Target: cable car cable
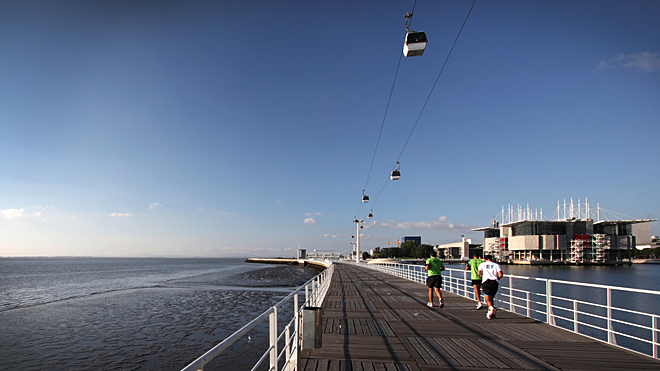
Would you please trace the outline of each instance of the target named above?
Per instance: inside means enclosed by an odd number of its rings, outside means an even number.
[[[364,189],[366,190],[368,184],[377,152],[382,133],[388,112],[397,78],[402,58],[402,55],[400,55],[395,74],[386,106],[385,112],[383,118],[374,153],[372,159]]]
[[[397,80],[398,74],[400,68],[402,57],[400,53],[392,85],[390,91],[379,133],[376,145],[368,173],[363,192],[366,190],[369,183],[370,177],[382,134],[384,126],[389,109],[395,85]],[[414,13],[416,6],[417,0],[415,0],[413,4],[412,11],[406,15],[406,29],[408,29],[409,22],[412,25],[412,17]],[[356,213],[356,218],[359,211],[359,207]]]
[[[396,161],[399,161],[416,127],[420,120],[423,113],[440,78],[451,55],[464,28],[474,6],[477,0],[474,0],[472,5],[460,29],[450,50],[435,81],[421,110],[405,143]]]
[[[397,164],[398,164],[411,138],[414,131],[420,120],[422,115],[443,72],[453,51],[462,32],[476,3],[476,0],[474,0],[458,33],[435,81],[420,112],[402,149],[397,159]],[[383,185],[378,195],[371,206],[375,207],[389,180],[388,179]],[[416,4],[416,0],[413,8],[413,12]],[[398,73],[399,66],[397,66],[397,75]],[[360,208],[358,206],[357,216]],[[401,60],[401,55],[399,59],[399,64]],[[412,17],[412,12],[409,16]],[[371,172],[371,167],[370,169],[369,176]],[[372,167],[373,165],[373,158],[372,160]],[[395,76],[395,82],[396,80],[396,74]],[[390,93],[390,99],[392,94]],[[389,100],[388,102],[388,108],[389,106]],[[380,140],[380,135],[378,141]],[[393,83],[392,90],[394,85]],[[382,133],[382,126],[381,131]],[[374,157],[375,159],[375,152]]]
[[[388,98],[379,133],[376,145],[370,166],[365,184],[363,191],[363,197],[369,183],[370,178],[378,149],[384,126],[391,102],[395,85],[396,83],[403,55],[399,53],[399,58],[395,72],[393,81]],[[408,26],[412,24],[412,19],[416,6],[417,0],[415,0],[413,4],[412,11],[406,14],[406,21],[405,26],[408,31]],[[356,219],[362,204],[364,201],[359,204],[359,205],[355,215]],[[382,194],[382,188],[381,191]]]

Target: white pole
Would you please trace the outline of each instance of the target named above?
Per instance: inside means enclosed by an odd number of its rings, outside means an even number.
[[[560,202],[558,199],[557,215],[557,219],[558,221],[561,220],[561,211]]]
[[[357,232],[356,239],[357,237],[356,250],[356,263],[359,263],[360,259],[359,255],[360,253],[360,223],[363,221],[355,219],[357,220],[354,221],[356,222]]]

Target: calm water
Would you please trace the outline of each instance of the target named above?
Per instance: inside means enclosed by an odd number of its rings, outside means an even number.
[[[617,286],[640,289],[660,291],[660,283],[658,283],[658,277],[660,277],[660,264],[634,264],[630,266],[542,266],[510,265],[501,265],[505,274],[511,274],[521,276],[545,278],[613,286]],[[464,269],[465,265],[447,265],[447,268]]]
[[[0,263],[0,370],[178,370],[289,294],[292,285],[299,286],[318,273],[314,270],[302,267],[246,263],[240,259],[32,258],[1,258]],[[249,370],[267,347],[267,322],[251,332],[251,337],[240,341],[205,369],[209,370],[220,369]]]
[[[78,297],[101,293],[131,289],[174,285],[177,280],[214,274],[220,277],[265,267],[259,264],[245,263],[243,259],[169,259],[147,258],[143,259],[129,258],[0,258],[0,311],[16,308],[48,303]]]

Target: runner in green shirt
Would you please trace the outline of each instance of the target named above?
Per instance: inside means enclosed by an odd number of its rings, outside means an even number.
[[[429,289],[429,301],[426,306],[433,307],[433,292],[434,290],[439,299],[439,304],[440,308],[444,308],[444,303],[440,289],[442,286],[442,278],[441,273],[445,268],[442,262],[437,257],[437,253],[433,250],[430,255],[430,258],[426,260],[426,264],[424,270],[428,272],[428,276],[426,282],[427,286]]]
[[[484,262],[484,261],[480,259],[479,254],[475,253],[473,256],[473,259],[468,262],[465,270],[471,270],[471,279],[475,294],[475,297],[478,302],[476,309],[481,309],[483,306],[481,300],[481,289],[482,279],[478,273],[478,268],[480,264]]]

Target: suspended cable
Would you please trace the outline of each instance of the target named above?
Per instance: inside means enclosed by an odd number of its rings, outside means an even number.
[[[400,54],[391,88],[382,121],[374,152],[363,191],[363,195],[367,188],[369,183],[370,177],[373,167],[378,149],[384,126],[389,109],[393,93],[401,63],[403,55]],[[406,29],[409,23],[412,24],[412,18],[416,5],[417,0],[415,0],[413,6],[412,11],[407,14]],[[360,203],[356,212],[355,217],[357,218],[362,203]]]
[[[368,185],[373,166],[379,145],[387,115],[391,101],[399,70],[403,54],[400,54],[399,59],[395,73],[394,78],[386,106],[385,113],[383,117],[380,130],[377,141],[375,150],[374,152],[364,188],[366,190]]]
[[[474,6],[477,0],[474,0],[472,5],[460,29],[450,50],[435,81],[420,112],[410,133],[397,159],[399,161],[420,119],[440,78],[451,55],[464,28]]]
[[[462,32],[476,3],[476,0],[474,0],[458,33],[451,48],[431,89],[427,97],[406,141],[397,159],[397,165],[398,165],[402,156],[413,133],[421,118],[421,117],[444,70]],[[381,188],[381,189],[374,201],[372,205],[372,211],[379,199],[390,179],[387,179]],[[397,67],[397,74],[398,72],[398,65]],[[373,165],[373,158],[372,160],[372,167]],[[401,61],[401,56],[399,62]],[[369,173],[371,173],[371,168]],[[359,208],[357,214],[359,213]],[[391,92],[390,97],[391,99]],[[389,100],[388,105],[389,107]],[[381,131],[382,133],[382,126]],[[380,141],[380,134],[379,139]]]

